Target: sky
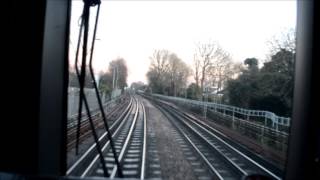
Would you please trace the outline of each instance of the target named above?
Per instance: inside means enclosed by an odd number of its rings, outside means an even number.
[[[258,0],[238,1],[234,0],[222,1],[215,0],[209,1],[163,1],[126,1],[104,0],[101,4],[97,35],[95,43],[95,48],[93,58],[93,66],[97,72],[107,70],[109,62],[119,57],[125,58],[128,66],[128,84],[138,81],[147,82],[146,75],[150,62],[150,57],[155,49],[166,49],[177,54],[183,61],[192,66],[196,44],[212,41],[218,42],[221,47],[232,55],[232,60],[236,62],[242,62],[249,57],[255,57],[262,61],[265,60],[270,51],[267,42],[276,36],[291,29],[295,29],[296,25],[296,1],[292,0],[270,0],[266,1]],[[72,9],[70,39],[70,64],[74,64],[74,60],[79,28],[79,19],[82,11],[83,1],[72,1]],[[96,12],[96,8],[91,8],[90,28],[93,24]],[[92,35],[92,28],[90,32]]]

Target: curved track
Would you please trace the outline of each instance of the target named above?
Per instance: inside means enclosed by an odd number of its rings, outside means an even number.
[[[221,179],[238,179],[245,176],[252,174],[262,174],[270,177],[276,179],[282,179],[278,176],[238,150],[209,130],[209,126],[207,126],[202,122],[201,124],[198,120],[186,115],[179,111],[174,108],[170,108],[167,104],[158,103],[163,112],[171,115],[175,119],[170,121],[174,124],[177,129],[184,137],[194,149],[202,158],[202,159],[209,168],[213,174],[214,178]]]
[[[125,114],[120,118],[111,126],[112,136],[121,170],[119,170],[114,158],[110,144],[109,140],[103,142],[102,149],[108,172],[111,178],[120,177],[122,172],[123,177],[130,178],[138,178],[143,179],[145,174],[146,142],[146,116],[144,106],[138,97],[133,96]],[[74,166],[69,169],[67,175],[75,175],[83,177],[88,176],[104,176],[103,170],[101,164],[99,160],[99,156],[96,152],[94,153],[86,153],[86,156],[82,158],[82,161],[79,161],[77,166]],[[91,158],[87,158],[89,160],[83,160],[90,155]],[[96,147],[92,146],[91,151]]]
[[[97,155],[96,144],[92,144],[88,149],[88,150],[79,157],[76,162],[71,165],[68,169],[66,174],[68,175],[77,176],[81,176],[85,170],[96,156]],[[123,120],[128,114],[131,110],[133,105],[133,100],[132,97],[128,105],[119,117],[119,118],[114,121],[110,127],[110,130],[112,134],[113,134],[118,131],[122,127],[123,121]],[[110,142],[107,138],[107,133],[109,132],[105,132],[100,136],[99,141],[101,145],[107,144]]]

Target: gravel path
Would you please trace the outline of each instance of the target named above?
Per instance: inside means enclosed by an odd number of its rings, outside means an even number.
[[[147,100],[145,99],[143,100],[147,115],[147,124],[149,144],[147,144],[152,146],[148,153],[153,153],[153,155],[147,157],[147,178],[153,178],[160,177],[163,179],[177,179],[192,180],[197,179],[195,175],[192,170],[192,167],[189,162],[184,155],[182,150],[179,144],[179,140],[175,138],[177,135],[175,132],[174,128],[167,118],[154,106]],[[150,169],[154,167],[159,169],[158,170]]]

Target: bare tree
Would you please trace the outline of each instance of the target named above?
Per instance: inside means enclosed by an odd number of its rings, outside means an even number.
[[[195,85],[193,85],[193,91],[195,98],[199,99],[201,98],[200,95],[200,76],[201,70],[200,63],[201,65],[200,57],[199,59],[197,55],[195,52],[193,59],[194,67],[193,65],[194,69],[194,73],[193,76],[194,74]]]
[[[194,60],[193,58],[194,64],[194,78],[197,86],[199,86],[200,69],[200,59],[196,57],[198,56],[195,54],[194,55]]]
[[[206,43],[198,44],[196,50],[197,59],[196,62],[199,63],[200,77],[199,76],[200,82],[200,88],[202,93],[204,89],[204,84],[206,80],[207,82],[207,77],[209,73],[209,71],[215,68],[214,63],[220,61],[218,62],[222,62],[230,58],[229,54],[225,51],[215,42],[210,42]]]
[[[242,68],[242,64],[233,62],[230,57],[226,56],[225,57],[225,58],[214,61],[212,66],[208,69],[208,78],[212,85],[212,86],[217,87],[217,91],[219,92],[220,91],[224,88],[226,82],[234,77],[241,72]]]
[[[114,60],[109,63],[109,72],[115,72],[115,74],[114,74],[116,78],[115,83],[116,81],[116,86],[118,86],[118,88],[122,89],[122,92],[126,86],[127,88],[127,84],[128,70],[127,65],[125,59],[118,57],[118,58]]]
[[[168,50],[155,50],[153,54],[150,58],[151,59],[151,63],[150,68],[155,70],[158,74],[159,75],[160,75],[164,73],[168,70],[168,66],[169,52]]]
[[[276,35],[270,40],[267,43],[270,49],[271,55],[273,55],[282,50],[286,50],[290,52],[295,53],[296,45],[296,32],[294,29],[290,29],[286,31]]]
[[[198,44],[197,47],[197,55],[199,59],[200,63],[200,88],[202,93],[204,89],[204,82],[206,78],[206,73],[208,69],[212,64],[213,55],[215,51],[217,51],[218,46],[214,43],[208,42],[210,43]]]
[[[168,65],[169,51],[167,50],[155,50],[150,58],[151,62],[147,76],[149,83],[149,84],[153,89],[153,91],[159,93],[163,93],[164,91],[164,82],[165,74],[168,70]]]
[[[149,82],[149,86],[152,88],[153,92],[160,93],[165,93],[170,95],[177,96],[178,92],[182,87],[186,86],[187,80],[191,72],[191,69],[174,53],[170,52],[167,50],[156,50],[150,58],[151,62],[147,76]]]
[[[181,89],[184,86],[186,86],[187,79],[191,73],[191,69],[179,58],[178,58],[176,54],[172,53],[171,53],[169,57],[168,71],[170,86],[170,92],[173,96],[177,96],[177,91]]]

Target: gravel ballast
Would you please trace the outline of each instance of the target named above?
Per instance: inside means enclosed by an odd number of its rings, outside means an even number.
[[[178,140],[174,137],[176,136],[173,132],[174,127],[164,115],[156,107],[151,104],[148,100],[144,99],[143,101],[144,103],[147,115],[147,129],[154,133],[154,137],[153,137],[157,153],[159,158],[158,159],[160,165],[161,175],[161,179],[181,179],[190,180],[197,179],[195,175],[192,170],[192,168],[188,161],[184,155],[180,146],[179,145]]]

